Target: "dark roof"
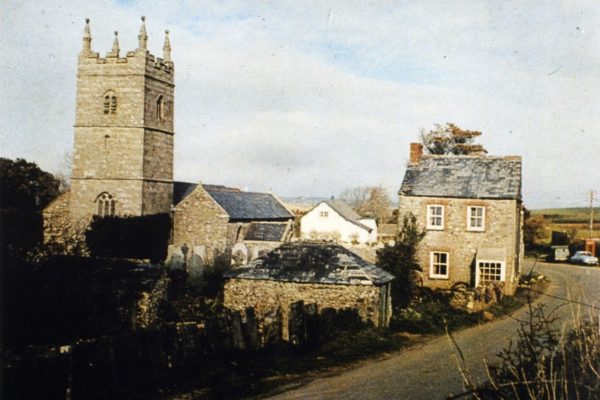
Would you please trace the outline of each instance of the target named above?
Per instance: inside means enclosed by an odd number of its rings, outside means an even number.
[[[348,205],[348,204],[341,200],[336,200],[332,199],[330,200],[325,200],[316,205],[313,209],[317,207],[320,203],[325,203],[331,207],[335,211],[343,218],[352,223],[370,232],[372,231],[372,228],[364,224],[359,221],[362,217]]]
[[[517,199],[521,199],[521,157],[516,156],[500,157],[476,156],[423,156],[419,164],[408,166],[404,178],[399,194],[411,196],[448,197],[461,198]]]
[[[392,280],[394,276],[380,268],[364,260],[357,255],[337,244],[310,242],[297,242],[284,244],[265,255],[241,267],[226,272],[225,277],[232,278],[282,281],[308,283],[340,284],[353,285],[379,285],[384,284]]]
[[[193,183],[183,182],[173,182],[173,204],[176,205],[178,204],[186,197],[192,192],[193,192],[198,185]]]
[[[247,233],[245,234],[244,240],[255,241],[281,241],[287,226],[287,224],[281,223],[251,223]]]
[[[295,218],[274,195],[267,193],[244,192],[237,188],[231,188],[220,185],[213,185],[203,184],[202,186],[206,191],[227,213],[231,221],[259,220],[274,221],[281,221]],[[173,204],[177,205],[196,189],[198,184],[183,182],[174,182],[173,191]]]
[[[258,220],[266,220],[277,221],[293,219],[294,217],[274,195],[266,193],[246,192],[237,189],[214,185],[203,185],[203,187],[208,193],[229,215],[231,221]]]

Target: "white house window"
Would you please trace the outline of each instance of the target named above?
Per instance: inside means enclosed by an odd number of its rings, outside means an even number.
[[[444,205],[427,205],[427,229],[438,230],[444,230]]]
[[[98,196],[96,200],[97,206],[97,211],[96,215],[103,217],[108,216],[115,216],[116,202],[112,195],[105,192]]]
[[[320,217],[327,218],[328,216],[328,211],[320,211]]]
[[[485,208],[481,206],[469,206],[467,209],[467,230],[474,231],[485,231]]]
[[[505,263],[498,261],[478,261],[477,265],[478,285],[480,285],[492,282],[500,282],[505,280]]]
[[[430,278],[448,278],[449,266],[449,253],[445,252],[430,252]]]

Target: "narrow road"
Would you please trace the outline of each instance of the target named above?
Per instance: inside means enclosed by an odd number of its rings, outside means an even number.
[[[369,362],[336,376],[317,379],[303,386],[278,395],[271,399],[444,399],[464,392],[462,378],[457,366],[456,354],[447,337],[440,337],[423,345],[393,354],[390,358],[379,361]],[[529,260],[525,263],[527,272],[533,266],[535,270],[548,276],[552,282],[546,296],[542,296],[539,302],[544,303],[548,310],[566,302],[557,298],[566,298],[600,307],[600,267],[584,267],[561,264],[548,264]],[[484,359],[493,360],[498,352],[508,344],[510,338],[515,338],[518,324],[514,318],[508,317],[496,321],[464,330],[453,335],[462,351],[471,375],[478,381],[485,380]],[[568,324],[572,317],[572,313],[577,311],[577,304],[571,303],[561,307],[554,314],[564,324]],[[520,318],[526,317],[526,309],[521,309],[513,317]],[[581,313],[589,313],[589,307],[581,307]],[[599,307],[593,312],[598,313]]]

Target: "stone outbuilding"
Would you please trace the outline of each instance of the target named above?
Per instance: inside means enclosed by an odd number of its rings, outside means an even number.
[[[211,263],[221,258],[228,262],[231,258],[234,264],[242,265],[264,253],[290,240],[293,234],[293,215],[275,195],[268,193],[246,192],[236,188],[231,188],[219,185],[195,184],[175,181],[173,198],[175,204],[172,211],[173,223],[172,243],[174,248],[178,249],[184,246],[190,249],[187,258],[197,254],[207,263]]]
[[[500,286],[505,293],[512,294],[516,288],[521,270],[523,254],[523,211],[521,189],[521,156],[498,157],[481,155],[422,155],[422,144],[412,144],[410,161],[399,194],[399,224],[409,212],[416,216],[421,228],[426,229],[426,234],[419,246],[417,257],[423,269],[422,279],[426,287],[449,289],[459,282],[473,288],[490,284]]]
[[[256,311],[263,314],[272,312],[279,308],[283,315],[283,327],[287,326],[289,304],[302,300],[306,303],[316,303],[319,310],[326,308],[342,309],[347,308],[356,309],[364,321],[370,321],[376,326],[387,326],[391,316],[390,282],[394,279],[393,275],[366,261],[340,245],[316,242],[296,242],[285,244],[244,266],[225,272],[224,305],[229,308],[242,311],[249,307],[254,307]]]
[[[375,244],[377,241],[377,226],[374,218],[363,218],[357,213],[346,203],[340,200],[331,199],[331,200],[322,201],[307,212],[301,219],[301,236],[303,239],[318,240],[330,240],[343,243],[352,244]]]

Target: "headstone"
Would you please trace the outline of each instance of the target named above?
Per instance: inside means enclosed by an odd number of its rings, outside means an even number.
[[[304,312],[304,306],[303,301],[298,301],[290,304],[289,309],[289,317],[288,324],[289,340],[292,345],[300,346],[306,343],[306,322]]]
[[[172,267],[170,268],[176,270],[178,269],[183,270],[185,265],[184,264],[184,258],[181,249],[173,245],[169,245],[168,250],[168,263]]]
[[[249,349],[254,351],[258,350],[260,345],[258,327],[258,323],[255,312],[254,308],[248,307],[245,311],[246,316],[245,333],[246,340]]]

